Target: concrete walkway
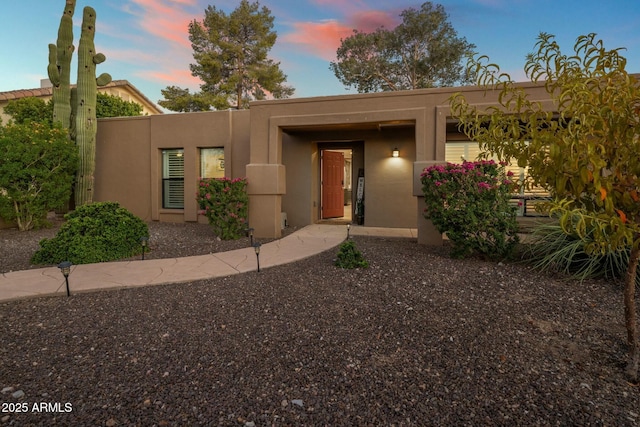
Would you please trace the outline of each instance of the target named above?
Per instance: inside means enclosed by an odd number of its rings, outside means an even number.
[[[69,281],[70,293],[74,293],[103,289],[124,288],[193,281],[236,274],[256,270],[257,264],[255,250],[249,247],[233,251],[181,258],[143,260],[76,265],[72,266]],[[343,225],[309,225],[281,239],[262,245],[260,253],[260,268],[267,268],[303,259],[337,246],[347,237],[347,228]],[[57,294],[66,295],[65,280],[58,267],[44,268],[11,272],[0,275],[0,301]],[[350,235],[360,235],[417,238],[417,231],[413,229],[396,229],[352,226],[350,230]]]

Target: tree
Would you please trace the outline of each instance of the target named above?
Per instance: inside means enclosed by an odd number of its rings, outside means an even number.
[[[291,87],[284,85],[287,76],[279,69],[279,64],[268,58],[267,54],[276,42],[277,34],[272,30],[274,19],[269,9],[265,7],[260,8],[258,1],[250,4],[247,0],[242,0],[237,8],[229,15],[213,6],[207,6],[203,22],[195,20],[189,24],[189,36],[194,52],[195,64],[189,65],[192,75],[202,80],[201,93],[191,95],[188,90],[171,86],[162,92],[166,100],[159,101],[160,105],[173,111],[197,111],[210,109],[247,108],[250,101],[265,99],[268,93],[276,99],[289,97],[295,91]]]
[[[22,124],[29,120],[36,122],[42,122],[51,124],[53,121],[53,100],[45,101],[36,97],[25,97],[20,99],[10,100],[4,110],[6,114],[10,115],[12,120],[18,124]],[[132,101],[126,101],[116,96],[103,93],[97,93],[96,114],[97,118],[133,116],[141,116],[143,107],[139,104]]]
[[[115,117],[120,117],[141,116],[143,108],[142,105],[132,101],[126,101],[117,96],[99,92],[97,93],[96,116],[98,118]]]
[[[4,109],[4,112],[9,115],[14,122],[18,124],[24,124],[26,121],[41,122],[52,124],[53,120],[53,101],[46,102],[40,98],[34,97],[25,97],[9,101]]]
[[[544,186],[555,198],[552,208],[565,232],[575,231],[584,240],[587,251],[592,254],[621,250],[630,250],[624,288],[624,302],[629,358],[626,373],[634,381],[638,379],[639,354],[636,319],[635,282],[640,250],[640,80],[626,71],[626,60],[620,53],[620,49],[607,50],[595,34],[578,37],[572,56],[563,54],[552,35],[541,33],[536,44],[536,51],[526,58],[525,72],[532,82],[542,83],[557,111],[546,111],[540,102],[531,100],[522,88],[512,82],[509,75],[502,73],[497,65],[489,64],[485,56],[471,58],[468,66],[478,73],[478,83],[487,89],[497,91],[500,105],[482,110],[468,104],[461,94],[454,96],[451,103],[453,115],[459,117],[461,128],[471,140],[478,141],[481,147],[504,161],[515,159],[519,165],[529,167],[530,184]]]
[[[73,179],[78,163],[78,150],[68,138],[67,131],[57,125],[53,128],[50,124],[28,121],[23,124],[11,123],[0,129],[0,213],[5,220],[16,221],[20,230],[28,230],[38,225],[48,212],[61,206],[69,200]]]
[[[448,16],[443,6],[425,2],[418,10],[411,8],[405,10],[401,13],[402,23],[392,30],[380,28],[371,33],[365,33],[355,30],[353,35],[342,40],[337,52],[337,60],[330,63],[330,68],[341,82],[348,87],[355,87],[359,93],[418,89],[469,83],[474,79],[466,73],[462,59],[474,49],[475,45],[468,43],[464,37],[458,37],[457,33],[448,20]]]

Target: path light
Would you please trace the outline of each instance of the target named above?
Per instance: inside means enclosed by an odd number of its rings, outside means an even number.
[[[397,147],[393,149],[392,153],[392,157],[396,158],[399,157],[399,151]]]
[[[140,241],[142,248],[142,260],[146,259],[145,258],[145,250],[148,245],[149,237],[147,236],[142,236],[141,238],[140,236]]]
[[[258,242],[253,245],[256,254],[257,260],[257,271],[260,272],[260,263],[259,258],[261,243]]]
[[[253,246],[254,246],[254,242],[253,237],[254,228],[247,228],[246,231],[247,235],[250,239],[250,245]]]
[[[57,265],[58,266],[65,278],[67,296],[70,296],[69,283],[68,278],[70,274],[72,263],[69,261],[64,261]]]
[[[347,241],[350,237],[350,231],[351,225],[349,224],[347,224]]]

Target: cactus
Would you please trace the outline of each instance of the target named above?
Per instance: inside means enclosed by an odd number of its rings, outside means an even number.
[[[76,0],[66,0],[65,7],[60,22],[58,33],[57,44],[49,44],[49,53],[48,76],[53,85],[53,101],[54,105],[53,122],[57,122],[61,123],[63,127],[68,128],[71,126],[70,117],[71,113],[70,94],[70,74],[71,62],[74,50],[73,39],[73,22],[72,20],[76,4]]]
[[[96,53],[94,43],[96,14],[94,9],[88,6],[83,9],[82,31],[78,49],[77,101],[74,109],[75,117],[75,140],[80,152],[80,164],[76,180],[75,195],[76,207],[92,202],[94,181],[97,124],[96,111],[97,85],[103,86],[111,82],[111,76],[105,72],[96,79],[96,65],[105,61],[105,55],[101,53]]]

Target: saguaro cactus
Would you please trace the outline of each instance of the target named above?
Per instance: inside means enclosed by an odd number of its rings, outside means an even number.
[[[95,52],[94,38],[95,34],[96,13],[94,9],[88,6],[83,11],[82,31],[78,49],[78,69],[77,92],[75,97],[77,101],[73,107],[75,119],[75,138],[80,154],[80,164],[76,180],[75,195],[76,207],[93,202],[93,197],[97,124],[96,111],[97,86],[102,86],[111,82],[111,76],[105,72],[96,79],[96,65],[104,62],[106,58],[104,54]]]
[[[71,115],[70,92],[70,74],[71,62],[74,50],[73,39],[73,16],[76,4],[76,0],[66,0],[65,8],[62,15],[58,32],[57,44],[49,44],[49,54],[48,75],[53,87],[53,100],[54,106],[53,121],[61,123],[63,127],[68,128],[71,126],[70,115]]]

